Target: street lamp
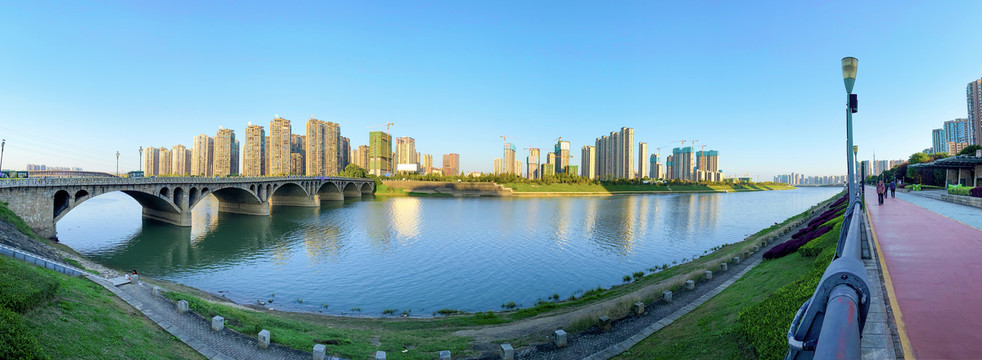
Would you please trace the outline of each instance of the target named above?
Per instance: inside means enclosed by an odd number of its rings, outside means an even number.
[[[118,178],[119,176],[119,168],[118,163],[119,165],[119,159],[120,153],[118,150],[116,153],[116,174]]]
[[[846,123],[847,137],[847,143],[846,150],[847,154],[848,184],[848,195],[850,208],[854,205],[856,192],[854,161],[852,127],[852,114],[857,112],[858,103],[858,99],[856,95],[852,93],[856,78],[858,63],[858,59],[854,57],[845,57],[841,59],[842,72],[847,95]]]
[[[2,171],[2,166],[3,150],[5,146],[5,139],[2,139],[2,141],[0,141],[0,171]],[[1,175],[0,175],[1,178],[3,176]]]
[[[142,155],[143,149],[141,145],[139,148],[139,157],[138,161],[139,165],[139,169],[142,173],[142,164],[143,160]]]
[[[857,189],[861,194],[863,187],[864,181],[859,170],[858,153],[858,146],[853,144],[853,165],[855,173],[855,176],[857,180]]]

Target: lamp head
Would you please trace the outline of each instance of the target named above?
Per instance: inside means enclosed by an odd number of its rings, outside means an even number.
[[[845,57],[841,59],[843,77],[847,93],[852,93],[853,88],[856,78],[858,63],[858,59],[854,57]]]
[[[858,153],[858,145],[854,145],[853,148],[854,155],[856,153]]]

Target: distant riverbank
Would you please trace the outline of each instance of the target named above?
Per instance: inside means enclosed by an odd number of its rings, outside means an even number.
[[[385,180],[376,191],[376,195],[387,196],[435,196],[458,197],[506,197],[510,196],[531,197],[574,196],[601,196],[647,194],[700,193],[787,190],[796,188],[786,184],[772,183],[755,183],[733,184],[724,183],[710,184],[685,183],[631,184],[570,184],[562,183],[546,184],[524,183],[510,183],[500,184],[488,182],[456,182],[412,181],[399,181]]]

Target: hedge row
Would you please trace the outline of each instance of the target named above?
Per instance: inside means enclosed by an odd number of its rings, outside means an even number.
[[[792,235],[791,239],[775,246],[764,253],[763,259],[774,259],[782,257],[796,251],[810,241],[819,237],[830,231],[832,227],[825,224],[839,216],[843,213],[846,206],[846,197],[842,197],[829,206],[829,209],[820,215],[808,222],[808,226],[800,230]]]
[[[816,245],[821,245],[820,252],[813,264],[813,269],[797,281],[783,286],[765,300],[740,312],[738,319],[742,331],[761,359],[778,359],[783,358],[788,349],[786,334],[796,312],[804,302],[812,296],[827,266],[833,259],[842,221],[840,216],[829,226],[833,229],[811,242]]]
[[[55,295],[60,286],[55,273],[42,270],[31,265],[18,263],[14,260],[0,258],[0,359],[48,359],[40,343],[34,335],[34,330],[25,325],[20,314],[50,301]]]

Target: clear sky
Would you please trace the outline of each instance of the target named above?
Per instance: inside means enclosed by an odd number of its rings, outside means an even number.
[[[197,1],[56,2],[0,0],[0,137],[7,139],[2,167],[21,170],[29,163],[115,171],[115,152],[120,150],[120,171],[138,168],[138,146],[190,145],[195,134],[214,135],[220,126],[234,129],[241,140],[248,122],[268,126],[275,113],[294,121],[293,133],[301,134],[310,115],[339,124],[354,146],[368,143],[369,126],[393,122],[392,135],[415,137],[418,151],[433,155],[438,167],[443,153],[459,152],[463,171],[491,171],[493,158],[502,156],[502,134],[513,138],[523,159],[526,147],[552,148],[558,136],[571,142],[574,165],[579,163],[579,147],[594,144],[595,138],[625,126],[634,128],[636,141],[648,142],[650,153],[660,146],[663,158],[682,139],[720,151],[720,168],[729,176],[746,174],[766,180],[777,174],[836,175],[845,173],[845,96],[839,60],[846,55],[860,58],[856,88],[861,103],[854,130],[861,158],[899,159],[931,146],[930,130],[966,113],[965,86],[982,75],[982,1],[887,2],[827,1],[721,2],[681,1],[600,2],[546,1],[241,2]]]

